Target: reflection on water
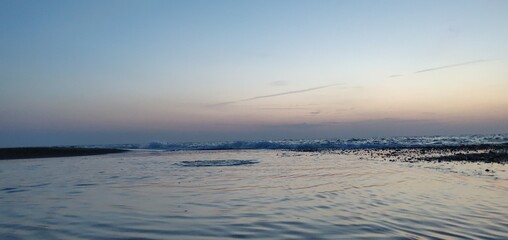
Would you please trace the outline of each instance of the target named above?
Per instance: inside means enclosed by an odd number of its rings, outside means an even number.
[[[390,238],[417,238],[508,239],[508,179],[451,172],[440,166],[433,168],[428,165],[373,160],[366,156],[325,153],[301,153],[265,150],[251,151],[151,152],[134,152],[102,156],[4,161],[0,161],[0,239],[102,239],[145,238],[149,239],[244,238],[272,238],[276,239],[299,238],[313,239]],[[234,166],[187,167],[176,164],[185,161],[204,160],[255,159],[259,163]],[[507,171],[508,166],[501,165],[494,168],[497,172]],[[471,167],[486,168],[475,163]]]

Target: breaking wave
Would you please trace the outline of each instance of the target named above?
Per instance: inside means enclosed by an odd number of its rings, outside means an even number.
[[[434,146],[451,146],[466,145],[489,144],[503,144],[508,143],[508,134],[498,134],[494,135],[476,135],[454,136],[436,136],[414,137],[365,138],[337,139],[305,140],[275,140],[253,141],[233,141],[217,142],[195,143],[172,143],[156,141],[145,144],[126,144],[108,145],[108,147],[127,149],[145,149],[175,151],[182,150],[214,150],[269,149],[294,150],[315,150],[338,149],[350,149],[383,148],[413,147]]]

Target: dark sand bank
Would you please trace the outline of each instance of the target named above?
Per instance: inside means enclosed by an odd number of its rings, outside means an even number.
[[[97,155],[113,153],[120,153],[128,150],[114,149],[90,148],[66,147],[27,147],[25,148],[0,148],[0,160],[18,159],[37,158],[65,157],[80,156]]]
[[[508,144],[498,144],[496,145],[486,144],[484,145],[456,146],[423,147],[419,148],[396,149],[388,150],[380,155],[383,155],[391,160],[414,161],[429,161],[446,162],[457,161],[472,162],[495,163],[505,164],[508,163]]]
[[[408,162],[427,161],[446,162],[458,161],[492,163],[508,164],[508,144],[504,144],[489,144],[471,145],[449,146],[436,146],[414,147],[379,148],[365,149],[345,149],[341,150],[321,149],[309,149],[293,150],[299,152],[331,152],[341,154],[356,154],[365,156],[369,156],[369,158],[393,161],[403,161]]]

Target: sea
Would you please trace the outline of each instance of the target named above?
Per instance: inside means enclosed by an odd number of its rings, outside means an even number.
[[[8,160],[0,161],[0,239],[508,239],[508,168],[507,164],[468,162],[420,162],[388,161],[370,153],[381,148],[392,147],[446,146],[508,143],[508,135],[484,135],[311,140],[245,141],[205,143],[178,143],[154,142],[143,144],[96,145],[92,147],[115,147],[133,150],[128,152],[93,156]]]

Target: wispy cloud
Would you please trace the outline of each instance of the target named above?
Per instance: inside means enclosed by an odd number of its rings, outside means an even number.
[[[387,78],[394,78],[404,76],[399,74],[395,74],[393,75],[387,76]]]
[[[338,82],[337,84],[333,84],[321,86],[310,88],[292,91],[278,93],[266,95],[257,96],[233,101],[229,101],[210,105],[207,106],[209,107],[218,107],[241,102],[245,102],[259,99],[275,97],[287,95],[295,94],[313,91],[317,90],[331,87],[335,86],[340,85]]]
[[[295,107],[260,107],[262,108],[257,108],[255,109],[264,110],[308,110],[312,108]]]
[[[447,65],[436,67],[424,69],[419,70],[412,73],[409,73],[412,74],[419,74],[432,71],[436,71],[445,69],[450,68],[458,67],[462,66],[475,64],[488,62],[495,61],[497,60],[493,59],[485,60],[483,59],[479,59],[481,60],[477,60],[459,63]],[[393,74],[395,75],[390,75],[385,78],[393,78],[402,77],[409,74],[397,74]]]
[[[425,69],[414,72],[414,74],[417,74],[425,72],[440,70],[450,68],[457,67],[461,66],[474,64],[488,62],[494,60],[475,60],[473,61],[472,61],[460,63],[448,65],[437,67]]]
[[[279,80],[281,81],[277,81],[271,82],[271,85],[276,86],[285,86],[289,84],[285,81]]]

